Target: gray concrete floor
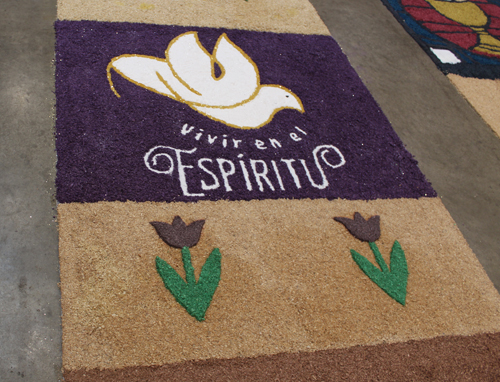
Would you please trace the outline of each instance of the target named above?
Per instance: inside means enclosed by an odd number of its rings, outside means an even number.
[[[54,80],[53,75],[55,0],[3,0],[0,4],[0,313],[0,381],[58,381],[61,377],[60,293],[57,284],[59,279],[54,191],[55,158],[53,135]],[[387,10],[379,0],[311,0],[319,13],[403,141],[418,160],[421,168],[433,185],[496,286],[500,290],[500,141]]]
[[[53,72],[55,0],[1,0],[0,5],[0,348],[0,381],[57,381],[60,376],[61,360],[60,295],[57,283],[59,279],[57,226],[55,220],[54,180],[56,159],[53,138],[54,76]]]

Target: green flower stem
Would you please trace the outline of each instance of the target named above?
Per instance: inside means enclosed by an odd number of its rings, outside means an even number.
[[[381,268],[382,272],[389,272],[389,269],[378,248],[377,244],[374,242],[369,242],[369,245],[371,249],[380,268]]]
[[[196,281],[194,271],[194,267],[192,266],[191,255],[189,248],[185,246],[181,249],[182,254],[182,258],[186,277],[186,281],[188,285],[195,285]]]

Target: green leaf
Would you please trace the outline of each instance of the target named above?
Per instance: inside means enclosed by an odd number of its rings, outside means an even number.
[[[156,264],[157,270],[164,283],[165,287],[170,291],[178,303],[185,308],[187,312],[198,320],[203,322],[207,310],[211,303],[214,294],[219,284],[221,273],[221,255],[218,248],[214,249],[203,266],[198,282],[196,283],[194,275],[194,269],[191,263],[191,256],[188,248],[184,247],[182,251],[184,266],[186,273],[186,280],[185,282],[171,266],[159,257],[156,258]]]
[[[377,278],[379,274],[383,273],[376,267],[367,259],[363,256],[354,250],[351,249],[351,254],[354,260],[365,274],[371,279]]]
[[[406,295],[407,291],[407,287],[408,275],[409,275],[407,263],[404,251],[398,241],[396,240],[393,245],[391,252],[390,260],[391,274],[395,276],[397,279],[394,284],[395,289],[393,293],[395,299],[403,305],[405,305]]]
[[[391,297],[404,306],[406,302],[407,282],[409,273],[407,268],[407,264],[405,254],[398,241],[395,241],[391,250],[390,263],[390,271],[379,252],[378,248],[374,242],[369,243],[378,263],[382,270],[374,266],[368,259],[351,249],[351,254],[353,259],[360,268],[368,277]]]
[[[156,267],[158,272],[160,276],[164,282],[166,288],[175,296],[181,295],[187,286],[187,284],[170,265],[159,257],[156,257]]]
[[[202,268],[200,276],[197,285],[200,291],[207,295],[212,295],[214,294],[220,280],[221,272],[221,255],[218,248],[215,248],[210,255]]]

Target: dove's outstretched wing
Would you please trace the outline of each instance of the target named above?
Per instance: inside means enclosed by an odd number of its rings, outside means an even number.
[[[108,65],[108,79],[112,88],[118,97],[111,80],[111,68],[124,78],[140,86],[185,103],[198,106],[219,107],[233,107],[256,96],[260,82],[257,66],[245,53],[230,41],[226,34],[220,35],[212,55],[207,52],[200,43],[196,32],[187,32],[173,39],[168,46],[165,59],[154,57],[138,55],[122,55],[114,58]],[[222,73],[217,79],[215,75],[215,62],[220,68]]]
[[[166,52],[166,59],[176,79],[180,84],[170,81],[173,89],[185,102],[200,106],[221,107],[231,107],[247,100],[256,95],[260,81],[257,66],[245,53],[229,40],[225,33],[220,36],[211,55],[204,49],[199,40],[196,32],[188,32],[172,40]],[[215,62],[220,68],[222,73],[218,78],[215,76],[214,69]]]

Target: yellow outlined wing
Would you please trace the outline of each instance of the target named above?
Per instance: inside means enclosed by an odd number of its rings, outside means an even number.
[[[186,103],[199,106],[220,107],[232,107],[247,100],[256,95],[260,81],[257,66],[242,50],[229,40],[226,34],[222,34],[219,38],[214,49],[214,53],[210,55],[201,44],[196,32],[189,32],[179,36],[171,42],[166,52],[166,59],[176,79],[183,84],[183,88],[178,89],[172,85],[173,90],[180,95]],[[217,78],[214,73],[214,66],[216,62],[223,73]]]

